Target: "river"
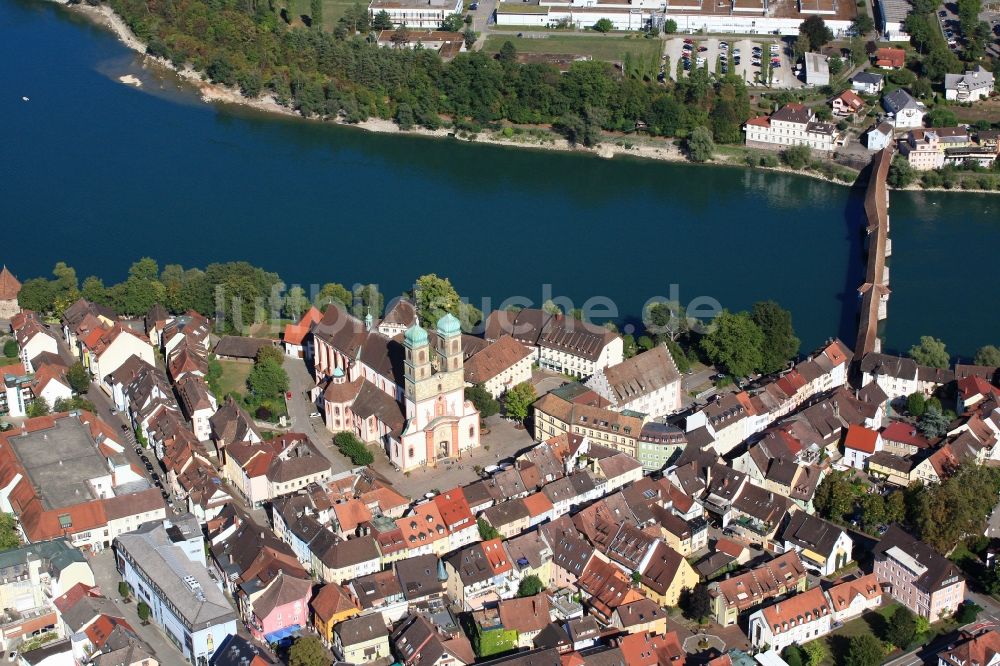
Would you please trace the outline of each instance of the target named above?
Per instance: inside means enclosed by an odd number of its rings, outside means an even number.
[[[146,254],[166,263],[202,266],[213,261],[244,259],[279,273],[288,283],[375,282],[389,295],[400,293],[421,273],[444,274],[478,306],[517,295],[540,304],[548,291],[581,306],[594,295],[613,300],[619,321],[632,321],[649,297],[678,295],[683,303],[705,296],[734,311],[770,297],[791,310],[805,350],[836,334],[853,344],[857,285],[861,276],[860,201],[858,192],[802,177],[774,173],[485,146],[419,137],[380,135],[291,118],[271,117],[244,108],[207,105],[169,76],[143,70],[140,59],[109,34],[63,8],[36,0],[0,0],[0,57],[6,64],[0,87],[0,114],[5,130],[0,154],[2,238],[0,260],[23,279],[47,273],[58,259],[111,282],[121,279],[132,261]],[[1000,344],[1000,308],[996,308],[996,252],[1000,245],[1000,198],[960,193],[894,193],[890,212],[893,249],[887,349],[906,349],[923,333],[944,338],[953,354],[971,355],[981,344]],[[119,82],[118,77],[131,72],[144,81],[142,90]]]

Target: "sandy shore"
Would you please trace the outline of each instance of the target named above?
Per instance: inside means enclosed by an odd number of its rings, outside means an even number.
[[[338,119],[307,118],[323,122],[331,122],[372,132],[406,134],[440,138],[451,138],[490,145],[593,154],[609,159],[617,155],[622,155],[669,162],[689,162],[682,151],[670,140],[655,141],[655,145],[650,145],[647,138],[637,142],[621,140],[622,145],[618,145],[615,137],[610,137],[594,149],[571,144],[566,140],[553,134],[551,139],[543,141],[525,139],[523,134],[509,138],[488,132],[462,137],[447,129],[430,130],[425,128],[402,129],[393,121],[375,118],[354,124]],[[299,113],[280,104],[271,96],[248,98],[237,89],[205,81],[200,73],[188,67],[180,70],[167,60],[146,55],[146,45],[136,37],[121,17],[106,5],[93,6],[82,3],[65,6],[86,16],[109,29],[129,48],[143,55],[146,60],[174,72],[186,82],[196,88],[203,101],[240,105],[266,112],[305,118]],[[775,167],[753,167],[763,171],[772,171],[807,177],[850,188],[852,184],[828,178],[822,174],[779,166]],[[1000,193],[993,190],[973,190],[937,188],[925,189],[916,184],[903,189],[910,191],[955,191],[996,194]],[[707,164],[751,168],[738,161],[717,158]],[[141,82],[132,75],[126,75],[119,78],[124,84],[141,86]]]

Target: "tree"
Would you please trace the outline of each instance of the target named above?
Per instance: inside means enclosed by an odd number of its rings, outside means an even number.
[[[919,344],[915,345],[910,348],[909,355],[920,365],[943,369],[948,369],[950,362],[950,357],[946,350],[944,342],[931,336],[921,336]]]
[[[896,155],[891,162],[887,177],[887,182],[891,187],[898,188],[904,188],[913,183],[916,178],[916,173],[906,158],[900,155]]]
[[[247,386],[258,402],[279,397],[288,390],[289,384],[288,375],[282,366],[269,358],[255,363],[247,379]]]
[[[665,34],[674,34],[677,32],[678,26],[676,21],[672,19],[666,19],[663,25],[663,30]]]
[[[17,358],[19,353],[19,349],[16,340],[12,339],[8,339],[4,344],[3,349],[3,353],[5,357],[10,358]]]
[[[966,534],[984,534],[987,517],[991,512],[1000,488],[1000,470],[973,463],[947,468],[945,479],[939,484],[915,485],[906,491],[907,524],[912,528],[912,533],[942,553],[948,553]]]
[[[337,283],[325,283],[317,295],[315,305],[319,308],[323,308],[333,303],[337,303],[346,308],[351,307],[354,299],[352,292],[341,284]]]
[[[835,76],[839,74],[843,71],[845,65],[843,59],[838,56],[834,55],[829,57],[828,64],[829,73]],[[824,106],[820,108],[826,109],[829,107]]]
[[[885,639],[900,649],[905,649],[914,640],[916,633],[916,619],[913,613],[903,605],[899,605],[887,623]]]
[[[792,644],[787,646],[782,653],[782,657],[788,666],[804,666],[804,656],[800,647],[796,644]]]
[[[741,377],[749,376],[762,366],[764,337],[759,327],[746,312],[734,314],[726,310],[714,319],[711,332],[701,340],[701,346],[711,362],[721,367],[729,374]]]
[[[510,40],[506,40],[501,47],[497,57],[500,62],[507,63],[517,63],[517,50],[514,44]]]
[[[877,493],[866,493],[861,500],[862,523],[869,532],[873,528],[884,523],[886,519],[886,510],[884,497]]]
[[[457,13],[447,15],[443,21],[442,21],[440,29],[444,31],[455,32],[460,32],[463,28],[464,24],[462,14]]]
[[[851,26],[853,33],[858,36],[862,37],[873,31],[875,29],[875,25],[873,19],[865,13],[859,13],[852,21]]]
[[[304,289],[300,286],[296,285],[289,290],[284,300],[284,308],[286,315],[294,321],[298,321],[309,306],[309,302]]]
[[[844,666],[879,666],[884,658],[885,652],[882,642],[869,632],[851,637],[849,642]]]
[[[120,581],[118,585],[118,590],[119,594],[122,598],[126,600],[130,597],[131,593],[131,586],[125,581]]]
[[[465,398],[471,401],[479,412],[480,418],[484,420],[498,413],[500,408],[498,401],[489,393],[481,383],[477,383],[474,386],[465,388]]]
[[[393,24],[390,16],[386,10],[380,10],[374,17],[372,23],[372,28],[377,31],[388,30],[392,29]]]
[[[960,605],[955,615],[955,620],[961,625],[969,624],[976,621],[978,615],[983,609],[982,607],[973,602],[967,600]]]
[[[318,636],[314,635],[306,635],[296,639],[288,652],[288,666],[330,666],[333,660],[331,652],[323,645]]]
[[[926,399],[923,393],[917,391],[907,397],[906,407],[907,413],[916,418],[922,417],[926,410]]]
[[[977,365],[992,367],[1000,367],[1000,348],[993,345],[987,345],[980,348],[976,353],[974,363]]]
[[[801,646],[801,648],[806,658],[803,666],[818,666],[826,660],[828,653],[824,641],[814,640]]]
[[[418,312],[423,320],[429,323],[436,322],[446,314],[451,314],[459,319],[464,330],[470,330],[482,320],[482,312],[473,306],[463,301],[448,278],[442,278],[432,273],[418,278],[415,283],[413,293],[414,299]]]
[[[17,528],[17,520],[13,513],[0,513],[0,551],[10,550],[19,547],[21,543],[20,537]]]
[[[527,417],[530,406],[537,398],[534,387],[529,382],[521,382],[508,390],[504,397],[505,412],[507,416],[519,422],[523,422]]]
[[[264,345],[259,349],[255,359],[255,363],[274,363],[278,365],[282,365],[284,360],[284,356],[280,349],[272,345]]]
[[[140,601],[137,606],[137,614],[140,620],[143,624],[147,624],[151,613],[151,609],[145,601]]]
[[[803,22],[800,27],[800,34],[804,34],[808,36],[809,42],[813,49],[820,49],[833,39],[833,33],[826,25],[824,20],[820,16],[812,15]]]
[[[701,126],[697,126],[691,133],[686,142],[687,151],[691,160],[695,162],[706,162],[713,158],[715,147],[712,133],[707,127]]]
[[[477,518],[477,525],[480,537],[484,541],[502,538],[500,532],[486,521],[483,517]]]
[[[322,28],[323,24],[323,0],[310,0],[310,14],[311,26],[318,28]]]
[[[854,500],[854,490],[848,478],[844,472],[834,471],[825,476],[818,486],[813,499],[815,509],[823,517],[838,522],[842,521],[845,514],[853,510]]]
[[[685,616],[689,619],[699,622],[710,615],[712,602],[707,585],[703,583],[698,583],[692,588],[684,590],[681,596],[680,603],[681,608]]]
[[[18,295],[19,306],[23,309],[42,313],[53,312],[57,293],[54,283],[44,278],[34,278],[24,282]]]
[[[800,30],[800,31],[793,45],[793,57],[797,60],[803,59],[805,55],[813,50],[809,35]]]
[[[928,438],[935,438],[940,437],[947,433],[951,420],[943,414],[941,410],[932,407],[927,409],[918,421],[917,428]]]
[[[885,502],[885,522],[890,524],[893,523],[900,523],[904,521],[906,516],[905,496],[904,492],[900,490],[896,490],[888,495]]]
[[[89,389],[91,380],[89,372],[85,369],[81,362],[75,362],[67,371],[66,377],[72,390],[76,393],[81,395],[87,393]]]
[[[544,591],[545,587],[540,578],[534,574],[529,574],[520,581],[517,594],[518,597],[531,597]]]
[[[50,406],[44,397],[37,397],[29,403],[25,411],[28,418],[34,418],[48,415],[50,412]]]
[[[95,276],[88,276],[83,282],[81,290],[81,296],[85,299],[94,303],[107,304],[109,300],[108,292],[102,280]]]
[[[751,315],[753,321],[763,334],[763,338],[761,371],[765,373],[776,372],[781,369],[798,354],[800,343],[799,338],[795,337],[791,312],[782,308],[774,301],[765,301],[754,304]]]
[[[599,32],[603,33],[607,33],[613,30],[614,26],[613,22],[609,19],[605,18],[601,18],[594,24],[593,29]]]

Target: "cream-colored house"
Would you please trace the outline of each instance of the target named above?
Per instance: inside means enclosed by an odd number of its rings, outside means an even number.
[[[669,351],[665,345],[661,345],[618,364],[597,370],[587,382],[588,386],[611,403],[615,410],[629,410],[655,417],[671,414],[681,409],[681,376]]]
[[[512,387],[520,383],[530,381],[532,368],[532,354],[529,349],[509,335],[504,335],[465,361],[464,367],[466,386],[480,384],[496,399]]]
[[[349,619],[339,623],[333,629],[333,649],[340,659],[351,664],[363,664],[373,662],[390,656],[389,633],[379,614],[370,614]]]

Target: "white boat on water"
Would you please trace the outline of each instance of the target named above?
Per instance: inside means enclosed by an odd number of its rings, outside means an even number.
[[[22,96],[22,101],[27,102],[29,101],[29,97],[25,96]]]

